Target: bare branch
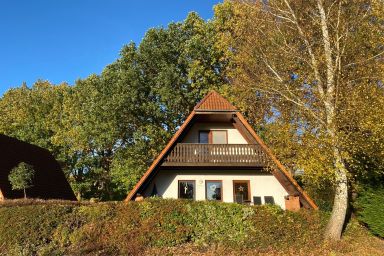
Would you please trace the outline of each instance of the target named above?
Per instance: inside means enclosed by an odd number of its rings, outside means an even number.
[[[279,15],[272,12],[267,12],[270,14],[275,17],[279,18],[283,20],[285,20],[294,24],[296,23],[291,19],[284,16]]]
[[[350,66],[364,63],[369,61],[380,56],[384,54],[384,51],[383,51],[379,53],[373,56],[372,56],[369,58],[358,62],[350,63],[344,66],[345,67],[346,67]]]
[[[264,88],[255,88],[255,89],[263,92],[269,94],[277,94],[284,98],[285,100],[294,104],[298,106],[310,114],[314,119],[318,121],[322,124],[324,125],[326,123],[318,116],[319,115],[303,103],[289,97],[285,94],[283,93],[279,90],[272,87],[269,87],[270,91]]]
[[[317,85],[319,93],[322,99],[324,96],[324,91],[322,86],[322,82],[318,68],[318,64],[314,54],[311,46],[302,29],[297,20],[295,12],[293,10],[287,0],[284,0],[285,3],[290,12],[292,17],[295,22],[297,29],[305,44],[309,55],[310,56],[315,77],[318,82]]]
[[[275,75],[279,82],[283,82],[283,79],[281,77],[273,67],[265,60],[264,61],[265,64],[271,72]]]

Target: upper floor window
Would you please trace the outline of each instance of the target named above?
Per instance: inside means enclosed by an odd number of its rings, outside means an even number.
[[[207,144],[211,142],[209,142],[209,137],[210,131],[199,131],[199,143]]]
[[[212,130],[208,131],[199,131],[199,143],[203,143],[208,144],[206,143],[213,144],[227,144],[228,142],[228,138],[227,131],[225,130]]]

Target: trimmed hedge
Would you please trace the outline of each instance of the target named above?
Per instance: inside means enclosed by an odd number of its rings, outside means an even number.
[[[201,247],[214,246],[226,247],[235,250],[253,249],[259,252],[264,252],[294,248],[306,248],[310,251],[311,247],[319,243],[327,218],[326,214],[319,211],[309,211],[303,210],[298,213],[284,211],[275,206],[246,206],[235,204],[208,202],[195,202],[180,200],[172,200],[152,199],[141,202],[117,203],[76,204],[48,203],[26,204],[22,206],[11,205],[0,207],[0,254],[7,255],[101,255],[136,255],[150,248],[160,248],[180,246],[187,244]]]
[[[366,188],[365,190],[361,191],[354,205],[356,209],[358,219],[367,226],[372,233],[384,239],[384,187],[378,187],[376,188]]]

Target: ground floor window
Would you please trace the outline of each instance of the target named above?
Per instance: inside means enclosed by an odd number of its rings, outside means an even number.
[[[222,181],[218,180],[207,180],[206,183],[206,199],[209,200],[213,200],[222,201]]]
[[[254,205],[261,205],[262,204],[261,197],[259,196],[254,196],[253,199]]]
[[[183,199],[195,199],[195,181],[191,180],[182,180],[178,182],[178,189],[179,193],[178,194],[178,198]]]
[[[271,205],[275,204],[274,197],[272,196],[264,196],[264,200],[265,204],[273,204]]]
[[[248,180],[235,180],[234,182],[233,180],[234,197],[234,201],[237,203],[250,203],[250,181]]]

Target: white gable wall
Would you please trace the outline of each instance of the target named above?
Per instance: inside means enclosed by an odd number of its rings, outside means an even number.
[[[184,170],[181,168],[178,170],[160,170],[142,195],[146,197],[150,196],[153,190],[154,183],[155,184],[158,195],[164,198],[169,198],[178,199],[178,181],[183,180],[191,180],[195,181],[195,200],[205,200],[206,197],[205,184],[207,180],[222,180],[222,187],[223,202],[234,202],[233,185],[234,180],[250,180],[251,200],[253,204],[253,196],[260,196],[264,205],[264,196],[273,196],[276,204],[285,210],[285,201],[284,197],[289,194],[287,192],[273,175],[269,173],[261,173],[257,171],[243,170],[209,170],[209,167],[205,170]],[[196,123],[191,128],[181,143],[199,143],[199,131],[216,130],[223,130],[227,131],[228,139],[228,144],[248,144],[247,142],[237,129],[230,123]]]
[[[195,180],[195,200],[205,200],[205,181],[210,180],[222,180],[223,200],[225,202],[234,202],[233,189],[233,180],[250,180],[251,199],[253,204],[253,196],[259,196],[262,198],[262,202],[264,205],[264,196],[273,196],[276,204],[285,210],[285,202],[284,197],[289,194],[286,191],[274,176],[268,173],[257,173],[254,171],[228,170],[216,171],[208,170],[204,171],[182,170],[160,170],[154,179],[144,193],[144,196],[150,196],[155,183],[158,195],[164,198],[169,198],[178,199],[178,180]]]
[[[228,144],[248,144],[247,142],[237,129],[230,123],[195,123],[191,128],[186,136],[183,140],[182,143],[199,143],[199,131],[208,130],[223,130],[227,131],[228,137]]]

